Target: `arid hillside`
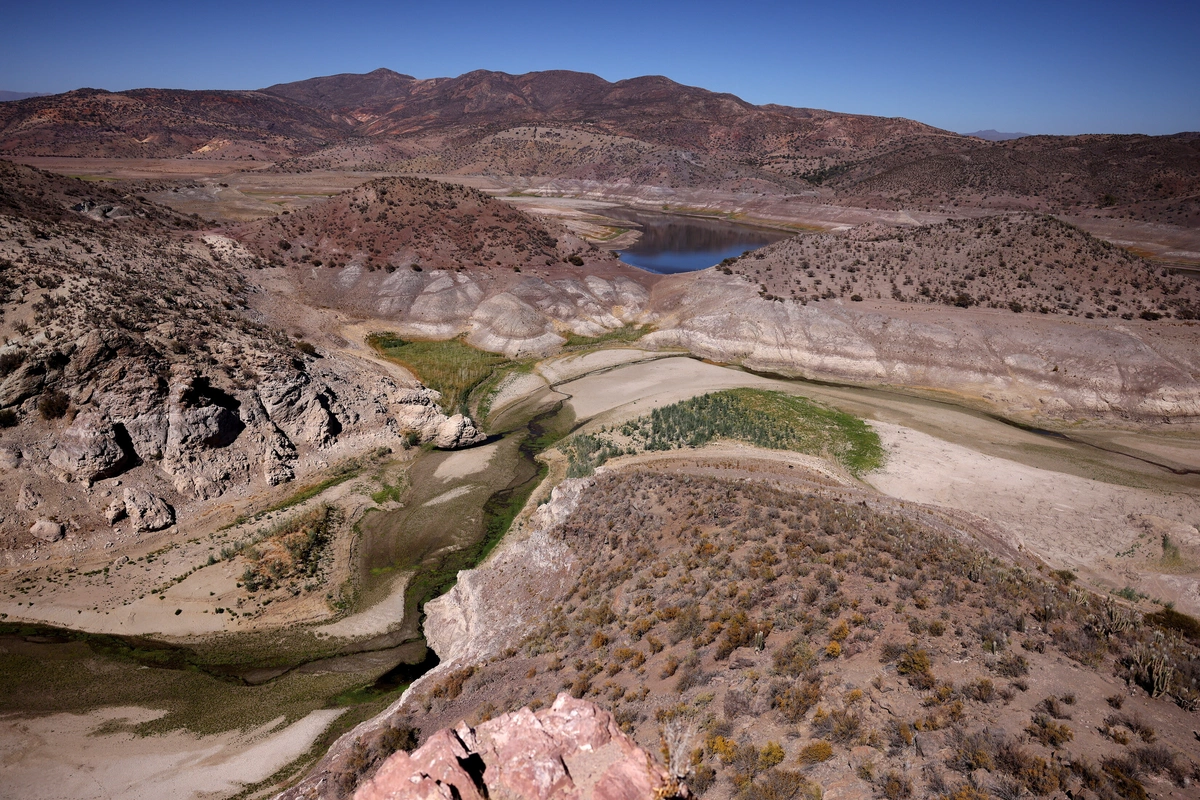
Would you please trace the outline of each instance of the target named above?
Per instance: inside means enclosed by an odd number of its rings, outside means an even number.
[[[894,207],[910,207],[955,200],[961,205],[987,208],[1020,207],[1020,200],[1068,211],[1076,207],[1105,209],[1140,204],[1163,211],[1154,219],[1177,224],[1192,220],[1192,210],[1181,216],[1168,212],[1192,208],[1200,186],[1200,135],[1189,133],[1170,136],[1096,135],[1066,137],[1036,136],[989,144],[965,138],[978,146],[929,147],[923,143],[899,148],[886,153],[848,160],[832,169],[826,184],[841,196],[886,200]]]
[[[612,252],[602,251],[553,222],[532,217],[474,189],[418,178],[389,178],[372,181],[305,210],[242,226],[233,234],[315,303],[393,322],[400,329],[425,337],[448,338],[467,333],[472,342],[486,349],[509,354],[550,351],[562,343],[567,332],[595,336],[634,320],[644,307],[654,277],[620,262]]]
[[[355,264],[368,271],[443,269],[473,269],[489,272],[555,267],[576,257],[592,267],[600,263],[611,265],[616,257],[560,230],[551,231],[545,224],[481,192],[463,186],[416,178],[391,178],[372,181],[310,209],[246,225],[240,234],[243,241],[274,264],[335,268]]]
[[[755,106],[732,95],[682,85],[657,75],[611,83],[588,73],[552,71],[513,75],[480,69],[454,78],[417,79],[381,68],[365,75],[339,74],[245,92],[142,90],[112,93],[88,89],[7,103],[0,110],[0,154],[25,156],[48,155],[268,160],[280,170],[344,169],[495,176],[539,184],[554,180],[584,182],[601,194],[637,186],[814,198],[862,207],[1025,209],[1101,214],[1166,224],[1195,226],[1199,213],[1200,138],[1194,132],[1167,136],[1031,136],[999,143],[963,136],[913,121],[776,105]]]
[[[12,557],[28,558],[30,546],[67,540],[62,546],[85,548],[170,527],[186,511],[226,494],[266,489],[312,472],[332,457],[397,443],[408,429],[429,440],[449,434],[429,392],[402,388],[386,375],[329,354],[262,323],[247,305],[252,286],[245,276],[258,260],[228,237],[195,234],[195,221],[106,187],[0,162],[0,290],[3,294],[0,357],[0,483],[2,544]],[[479,436],[464,422],[449,447]]]
[[[763,296],[806,302],[837,298],[855,300],[888,298],[909,303],[936,303],[964,308],[975,306],[1090,318],[1195,319],[1200,315],[1200,282],[1167,271],[1050,216],[1023,213],[963,220],[919,227],[891,228],[879,225],[862,225],[843,235],[809,235],[794,237],[735,260],[722,267],[759,284]]]
[[[649,469],[630,468],[562,485],[530,538],[469,576],[430,612],[440,652],[460,655],[421,681],[392,709],[338,744],[318,769],[284,797],[339,797],[368,776],[397,743],[396,731],[418,731],[420,740],[463,719],[469,727],[516,708],[548,706],[560,690],[601,703],[643,748],[657,748],[693,791],[709,798],[1082,796],[1104,798],[1164,797],[1200,775],[1188,720],[1195,707],[1195,632],[1186,618],[1166,612],[1143,614],[1122,602],[1073,587],[1069,570],[1055,573],[995,544],[982,529],[763,462],[707,462]]]
[[[0,155],[100,156],[130,158],[193,156],[203,158],[274,160],[315,150],[350,134],[349,126],[332,121],[321,112],[275,96],[254,92],[145,89],[116,93],[92,89],[80,89],[69,93],[0,104]]]

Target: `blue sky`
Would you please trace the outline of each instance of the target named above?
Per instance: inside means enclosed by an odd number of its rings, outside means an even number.
[[[339,72],[364,72],[383,66],[420,77],[454,76],[480,67],[514,73],[546,69],[574,69],[612,80],[659,73],[680,82],[738,95],[750,101],[911,118],[960,132],[986,128],[1037,133],[1134,132],[1158,134],[1200,129],[1200,2],[924,2],[625,2],[383,2],[169,2],[12,2],[0,9],[0,90],[58,92],[85,86],[115,90],[149,86],[180,88],[251,88]]]

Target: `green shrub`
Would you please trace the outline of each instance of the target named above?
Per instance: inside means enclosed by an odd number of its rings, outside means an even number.
[[[1073,739],[1073,731],[1067,725],[1053,722],[1047,714],[1035,714],[1031,723],[1025,730],[1030,736],[1044,745],[1057,749]]]
[[[1164,628],[1170,631],[1177,631],[1185,637],[1195,643],[1200,643],[1200,621],[1193,617],[1170,608],[1165,608],[1160,611],[1145,615],[1144,621],[1149,624]]]

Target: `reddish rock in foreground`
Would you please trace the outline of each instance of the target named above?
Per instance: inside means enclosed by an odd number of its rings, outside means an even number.
[[[673,780],[665,770],[618,728],[611,714],[590,703],[561,693],[551,708],[536,712],[526,708],[495,718],[472,729],[463,724],[455,731],[442,729],[412,753],[397,752],[384,763],[374,777],[355,792],[354,800],[483,800],[487,798],[524,798],[531,800],[644,800],[685,794],[687,789]]]

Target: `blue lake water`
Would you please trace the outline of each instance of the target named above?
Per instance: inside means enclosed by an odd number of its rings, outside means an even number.
[[[658,274],[671,274],[701,270],[717,265],[724,259],[734,257],[788,237],[788,233],[719,220],[650,212],[623,208],[615,208],[604,211],[606,216],[630,223],[643,232],[639,240],[629,249],[618,251],[621,261],[641,269]]]

